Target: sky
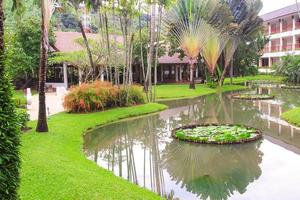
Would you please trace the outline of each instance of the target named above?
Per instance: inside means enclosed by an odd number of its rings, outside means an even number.
[[[262,0],[263,4],[264,4],[262,9],[260,13],[260,14],[264,14],[281,8],[291,5],[296,3],[296,0]],[[300,3],[300,0],[298,0],[298,3]]]

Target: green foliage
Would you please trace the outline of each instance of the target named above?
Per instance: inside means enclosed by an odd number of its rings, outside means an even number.
[[[124,106],[135,105],[145,103],[143,91],[138,86],[124,87],[119,88],[115,86],[108,82],[104,82],[96,81],[89,84],[83,84],[79,86],[73,87],[70,91],[66,96],[64,102],[64,107],[68,110],[74,112],[89,112],[102,110],[119,106]]]
[[[257,33],[255,37],[246,38],[245,40],[241,41],[235,53],[234,58],[234,73],[235,75],[244,76],[253,76],[258,74],[258,70],[257,65],[260,55],[261,52],[268,40],[262,36],[260,32],[258,33]]]
[[[27,109],[23,109],[19,108],[17,109],[16,110],[16,114],[17,118],[16,118],[18,123],[21,128],[25,128],[27,127],[27,123],[28,123],[30,119],[29,120],[29,115],[26,110]]]
[[[0,199],[17,199],[17,191],[19,184],[19,174],[20,162],[19,157],[20,135],[20,128],[17,120],[16,119],[15,107],[12,100],[12,88],[8,76],[4,74],[3,64],[4,63],[0,61],[0,117],[0,178]],[[3,59],[1,54],[0,59]]]
[[[258,134],[257,130],[238,125],[233,126],[227,125],[222,125],[218,126],[214,125],[209,125],[207,126],[200,126],[193,128],[180,129],[175,132],[175,137],[181,140],[186,140],[195,142],[216,143],[222,144],[227,143],[231,143],[238,142],[242,140],[249,139],[256,137]]]
[[[275,69],[275,73],[278,75],[285,77],[285,81],[287,82],[296,83],[300,83],[300,55],[288,55],[284,57],[283,56],[282,61],[281,61],[274,65],[273,68]]]
[[[17,108],[24,108],[26,107],[27,101],[25,96],[23,92],[24,91],[15,91],[13,92],[13,96],[12,98],[14,103]]]
[[[22,173],[21,186],[19,191],[20,199],[41,199],[45,200],[62,199],[110,199],[114,200],[125,199],[142,199],[147,200],[162,199],[154,193],[130,183],[127,181],[116,176],[112,173],[98,166],[86,158],[82,150],[82,144],[83,142],[82,135],[88,128],[106,124],[130,117],[134,117],[155,112],[166,109],[165,105],[153,103],[142,105],[132,107],[118,108],[105,111],[85,114],[78,114],[60,113],[51,117],[49,121],[49,134],[37,134],[33,129],[22,135],[22,145],[21,149],[22,163]],[[37,122],[30,122],[30,127],[35,127]]]

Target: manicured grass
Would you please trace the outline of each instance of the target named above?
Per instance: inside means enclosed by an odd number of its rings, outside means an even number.
[[[284,78],[280,76],[268,75],[259,75],[255,76],[251,76],[239,77],[233,78],[233,83],[236,84],[243,83],[247,81],[267,81],[278,82],[282,82]],[[230,83],[230,78],[226,78],[224,83],[226,84]]]
[[[49,121],[49,133],[40,134],[32,130],[26,133],[22,136],[21,159],[22,160],[21,173],[21,184],[19,192],[20,198],[25,200],[30,199],[52,200],[55,199],[147,199],[161,199],[156,194],[133,184],[114,175],[110,172],[98,166],[94,162],[87,160],[83,152],[83,140],[82,136],[87,128],[105,124],[122,119],[151,113],[166,109],[165,105],[153,103],[143,105],[124,108],[119,108],[101,112],[86,114],[76,114],[60,113],[51,117]],[[30,122],[30,126],[35,127],[36,122]]]
[[[160,100],[171,100],[176,99],[193,98],[206,95],[216,93],[219,89],[223,92],[229,91],[240,90],[245,89],[246,87],[238,85],[225,85],[220,89],[221,88],[212,89],[203,84],[197,84],[195,90],[191,89],[189,89],[189,85],[187,84],[166,84],[164,85],[158,85],[156,91],[157,89],[157,99]]]
[[[281,118],[292,124],[300,127],[300,107],[293,109],[283,113],[281,116]]]

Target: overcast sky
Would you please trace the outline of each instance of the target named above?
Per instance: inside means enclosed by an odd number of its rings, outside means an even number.
[[[296,3],[296,0],[262,0],[262,1],[264,5],[263,4],[263,8],[260,13],[260,14],[264,14],[270,12],[284,7],[287,6],[291,5]],[[297,1],[300,3],[300,0]]]

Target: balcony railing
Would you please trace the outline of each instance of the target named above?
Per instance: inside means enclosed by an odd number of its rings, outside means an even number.
[[[295,50],[300,50],[300,43],[296,43],[298,44],[295,44]]]
[[[282,27],[282,32],[292,31],[293,29],[293,24],[284,24]]]
[[[280,32],[280,30],[281,29],[277,28],[273,27],[275,28],[271,28],[271,34],[275,34]]]
[[[271,52],[279,52],[280,50],[280,45],[273,45],[275,46],[271,46]]]
[[[293,45],[291,44],[287,44],[282,46],[282,51],[289,51],[293,50]]]

